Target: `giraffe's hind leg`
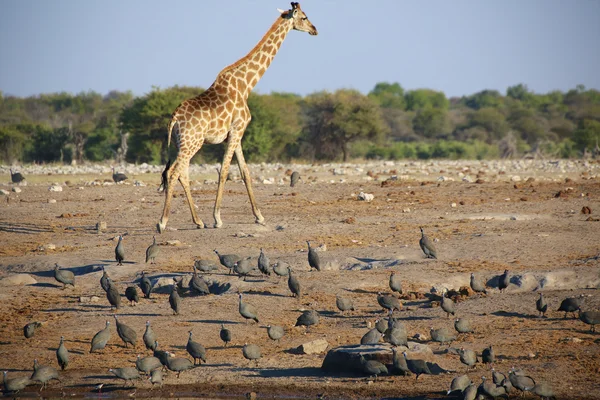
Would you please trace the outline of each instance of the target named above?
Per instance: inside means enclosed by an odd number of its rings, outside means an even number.
[[[249,198],[256,223],[264,225],[264,218],[261,213],[257,205],[254,194],[249,170],[246,164],[242,149],[241,142],[237,147],[235,151],[236,157],[242,178],[245,184]]]
[[[231,162],[235,149],[239,144],[239,140],[235,140],[231,139],[231,134],[229,139],[223,159],[220,172],[219,173],[219,179],[216,198],[214,208],[213,214],[215,222],[214,225],[215,228],[220,228],[222,225],[222,221],[220,215],[220,211],[224,188],[225,182],[226,182]]]
[[[198,229],[201,229],[205,227],[203,222],[197,215],[192,196],[189,184],[189,159],[185,164],[182,159],[182,166],[181,173],[179,177],[179,180],[184,190],[190,209],[192,216],[193,221],[197,226]]]
[[[165,200],[162,217],[157,225],[157,230],[159,233],[163,233],[167,225],[174,188],[173,181],[178,179],[180,174],[180,166],[179,159],[176,159],[169,169],[167,173],[167,189],[165,192]]]

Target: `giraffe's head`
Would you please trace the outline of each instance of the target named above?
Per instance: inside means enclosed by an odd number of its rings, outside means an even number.
[[[316,28],[308,19],[306,15],[302,10],[298,2],[291,2],[292,9],[286,11],[280,10],[282,18],[289,19],[293,21],[293,29],[305,32],[307,32],[311,35],[317,35],[318,33]]]

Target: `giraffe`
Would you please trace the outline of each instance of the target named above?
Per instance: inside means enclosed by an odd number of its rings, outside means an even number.
[[[193,221],[199,229],[204,227],[204,223],[196,214],[189,185],[189,161],[200,149],[204,143],[213,144],[227,142],[226,149],[221,166],[213,214],[215,229],[222,226],[220,211],[224,188],[232,158],[235,153],[242,178],[245,184],[256,223],[264,224],[264,219],[256,203],[251,182],[250,173],[245,161],[241,145],[243,134],[251,119],[250,113],[247,103],[248,96],[271,63],[285,38],[292,29],[317,35],[317,29],[308,19],[297,2],[292,2],[290,11],[278,10],[281,14],[256,46],[245,56],[222,70],[212,85],[200,95],[182,102],[173,113],[168,128],[168,147],[171,140],[171,133],[176,123],[178,127],[177,143],[178,151],[177,158],[166,171],[165,200],[162,217],[157,225],[158,232],[162,233],[167,225],[174,188],[173,182],[179,180],[183,188],[192,216]]]

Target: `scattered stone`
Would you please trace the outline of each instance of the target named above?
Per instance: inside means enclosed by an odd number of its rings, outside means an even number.
[[[591,208],[587,206],[583,206],[585,207],[582,207],[581,213],[584,214],[591,214],[592,212]]]
[[[79,302],[82,303],[95,303],[100,301],[98,300],[100,300],[98,296],[80,296],[79,298]]]
[[[373,201],[374,197],[374,195],[369,193],[360,192],[358,196],[357,197],[358,200],[369,202]]]
[[[171,246],[181,246],[182,244],[180,240],[174,239],[176,240],[168,240],[166,243]]]
[[[107,223],[104,221],[100,221],[96,223],[96,230],[100,232],[100,231],[108,229],[107,228]]]
[[[353,217],[349,217],[341,221],[344,223],[348,224],[352,224],[356,223],[356,219]]]
[[[39,251],[53,250],[56,249],[56,245],[52,244],[48,244],[40,246],[38,248]]]
[[[0,194],[3,195],[9,195],[9,192],[7,190],[1,189],[0,190]]]
[[[28,274],[21,273],[19,274],[13,274],[6,277],[0,280],[0,286],[10,286],[31,285],[38,283],[35,278]]]
[[[454,208],[458,207],[457,206],[457,205],[454,201],[452,204],[451,202],[451,207]]]
[[[62,186],[58,185],[51,185],[48,190],[52,192],[62,192],[63,190]]]
[[[516,182],[518,182],[522,180],[520,176],[518,175],[514,175],[511,177],[511,181]]]
[[[319,354],[325,352],[329,344],[325,339],[317,339],[310,342],[305,343],[299,346],[298,349],[299,352],[305,354]]]
[[[16,193],[20,193],[22,192],[21,188],[17,187],[13,187],[12,190],[12,191]]]
[[[143,187],[147,186],[146,185],[146,184],[140,181],[136,180],[134,182],[134,186]]]
[[[54,204],[58,202],[54,199],[48,199],[48,203],[50,204]]]
[[[404,213],[410,213],[411,211],[411,209],[409,208],[405,208],[401,211]]]

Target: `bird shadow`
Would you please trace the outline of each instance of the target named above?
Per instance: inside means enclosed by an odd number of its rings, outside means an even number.
[[[537,319],[540,318],[536,315],[519,313],[520,312],[512,312],[501,310],[490,313],[493,314],[491,315],[506,317],[514,317],[528,319]]]
[[[258,371],[259,376],[265,378],[288,377],[325,377],[326,375],[322,369],[318,367],[299,367],[301,368],[269,369],[262,369]]]
[[[97,310],[84,310],[76,308],[53,308],[55,309],[50,309],[42,310],[42,312],[93,312]]]
[[[71,267],[62,267],[61,265],[61,270],[66,271],[71,271],[74,275],[79,276],[85,275],[90,273],[94,273],[100,271],[105,264],[93,263],[95,264],[90,264],[81,266]],[[50,269],[50,270],[31,272],[32,275],[40,277],[54,277],[54,269]]]
[[[428,320],[437,319],[437,318],[426,316],[409,316],[405,317],[399,317],[395,319],[399,320],[409,321],[424,320]]]
[[[236,325],[241,324],[241,322],[232,321],[222,320],[189,320],[186,322],[195,323],[204,323],[215,324]]]
[[[265,296],[278,297],[283,297],[285,298],[290,297],[290,296],[274,293],[267,291],[262,291],[250,290],[246,292],[243,293],[246,294],[256,294]]]
[[[1,222],[0,225],[0,231],[13,233],[24,234],[31,234],[47,232],[54,232],[54,228],[50,226],[45,226],[33,224],[22,223],[18,224],[5,222]]]
[[[359,257],[351,257],[361,262],[368,263],[377,262],[390,261],[393,260],[388,258],[384,259],[366,258]]]
[[[156,317],[160,316],[163,314],[151,313],[120,313],[117,315],[122,316],[141,316]]]
[[[47,283],[35,283],[27,286],[42,288],[61,288],[62,290],[62,285]]]
[[[345,290],[352,293],[369,294],[378,294],[378,292],[374,291],[370,291],[362,289],[343,289]]]

